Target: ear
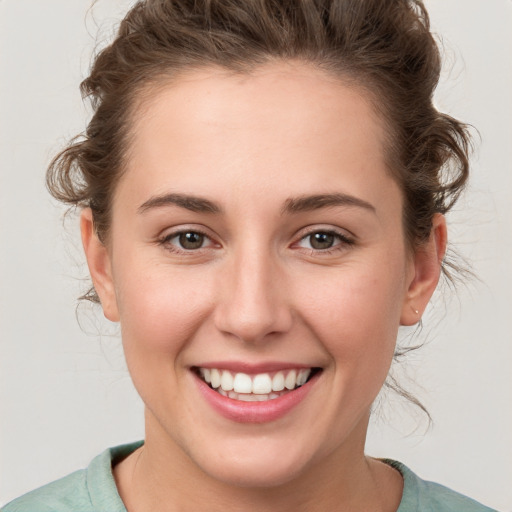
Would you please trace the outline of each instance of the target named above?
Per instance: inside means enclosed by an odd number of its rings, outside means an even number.
[[[406,298],[403,305],[400,321],[401,325],[407,326],[416,324],[420,319],[438,283],[440,277],[442,262],[446,251],[447,241],[447,235],[446,222],[444,216],[440,214],[435,214],[433,220],[431,233],[428,241],[418,247],[413,256],[413,269],[412,274],[409,280]]]
[[[106,318],[114,322],[119,321],[119,315],[116,298],[114,284],[112,276],[111,259],[107,248],[99,239],[94,226],[92,212],[90,208],[86,208],[82,211],[80,220],[81,236],[89,270],[93,283],[95,289],[100,299],[104,314]]]

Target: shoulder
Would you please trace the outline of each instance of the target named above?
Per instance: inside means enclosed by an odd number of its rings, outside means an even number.
[[[412,471],[404,465],[398,462],[390,460],[383,461],[400,471],[404,479],[404,487],[402,499],[400,506],[397,512],[496,512],[495,510],[485,506],[470,498],[437,483],[423,480]]]
[[[41,512],[75,510],[80,510],[84,512],[91,510],[90,501],[87,490],[86,479],[86,470],[80,470],[56,481],[50,483],[32,491],[11,502],[2,508],[1,512]]]
[[[65,477],[45,485],[22,496],[2,507],[1,512],[127,512],[117,491],[112,472],[112,463],[125,457],[141,445],[141,441],[108,449],[93,459],[87,468],[73,473]]]

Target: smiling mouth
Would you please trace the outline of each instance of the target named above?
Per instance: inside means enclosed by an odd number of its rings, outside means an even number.
[[[267,373],[261,373],[253,375],[241,372],[234,372],[224,369],[195,367],[195,372],[209,387],[225,397],[240,401],[253,402],[273,400],[291,392],[307,383],[314,375],[321,371],[321,368],[310,368],[290,369]]]

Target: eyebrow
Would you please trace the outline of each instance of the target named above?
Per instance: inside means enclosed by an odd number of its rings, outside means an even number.
[[[362,208],[370,211],[376,213],[375,207],[370,203],[354,196],[342,193],[336,193],[332,194],[326,194],[306,195],[295,198],[291,198],[286,201],[283,209],[283,213],[294,213],[310,211],[323,208],[335,206],[345,206]]]
[[[205,198],[190,195],[175,193],[166,194],[152,197],[143,203],[138,209],[139,213],[143,213],[151,209],[174,205],[198,213],[210,213],[215,214],[222,213],[222,208],[216,203]]]
[[[311,211],[318,209],[336,206],[346,206],[363,208],[375,213],[376,211],[375,207],[368,202],[354,196],[342,193],[336,193],[332,194],[322,194],[308,195],[287,199],[281,213],[295,213]],[[163,194],[165,195],[154,196],[143,203],[138,209],[139,213],[143,213],[151,209],[169,206],[177,206],[198,213],[221,214],[223,210],[220,205],[206,198],[191,195],[176,193]]]

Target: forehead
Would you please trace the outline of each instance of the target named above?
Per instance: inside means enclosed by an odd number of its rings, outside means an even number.
[[[215,66],[184,70],[170,79],[165,77],[143,89],[138,96],[132,117],[132,132],[139,132],[142,125],[150,129],[156,111],[164,109],[172,110],[174,120],[180,123],[180,133],[190,125],[197,136],[199,127],[195,122],[218,128],[226,127],[235,128],[257,123],[256,129],[286,121],[290,130],[294,127],[293,121],[319,120],[319,127],[327,121],[340,121],[355,114],[359,118],[358,125],[373,128],[382,124],[378,111],[373,108],[369,91],[355,81],[336,76],[307,63],[292,61],[279,61],[260,66],[246,73],[235,72]],[[300,123],[297,128],[304,126]]]
[[[310,65],[288,62],[268,64],[246,74],[236,73],[214,67],[187,71],[175,78],[145,91],[133,115],[130,149],[126,164],[126,177],[140,191],[155,193],[155,188],[170,189],[177,186],[212,191],[212,187],[236,187],[242,180],[245,186],[273,186],[288,189],[291,196],[303,193],[308,187],[328,189],[338,185],[342,173],[354,189],[371,179],[377,183],[387,177],[384,154],[385,129],[364,89],[347,83]],[[267,182],[270,174],[274,183]]]

